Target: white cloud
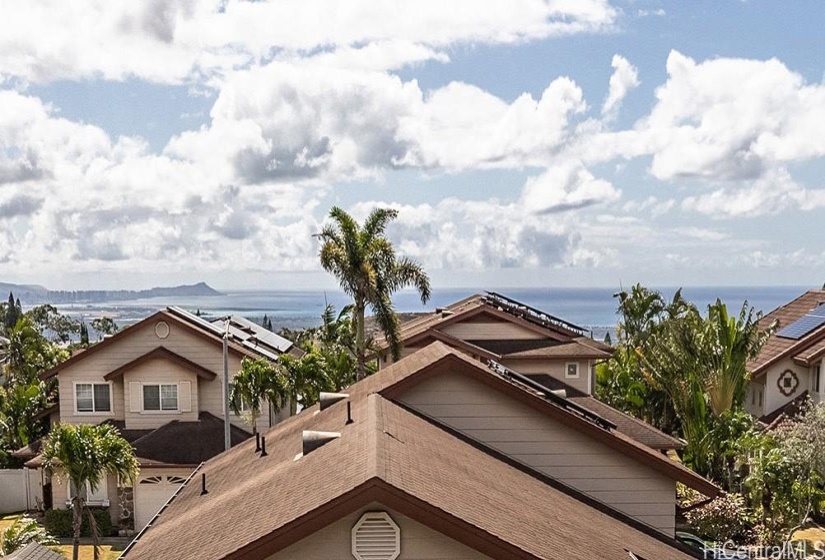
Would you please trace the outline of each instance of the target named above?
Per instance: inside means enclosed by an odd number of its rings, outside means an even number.
[[[789,209],[811,210],[825,207],[825,189],[806,189],[797,184],[785,169],[774,170],[745,186],[723,187],[709,193],[686,197],[682,202],[682,207],[687,210],[692,210],[713,217],[756,217],[768,214],[774,214]]]
[[[605,0],[453,0],[448,3],[432,0],[420,0],[416,2],[355,0],[344,5],[331,0],[150,0],[139,2],[120,0],[95,0],[22,2],[6,0],[0,4],[0,81],[3,76],[41,83],[64,79],[95,78],[122,80],[130,76],[161,83],[195,82],[269,57],[280,51],[311,51],[319,48],[352,46],[391,41],[420,45],[419,51],[396,52],[394,65],[422,59],[421,48],[443,49],[455,44],[524,42],[556,35],[610,30],[618,12]]]
[[[629,91],[639,86],[638,73],[637,68],[628,62],[630,61],[619,55],[614,55],[611,64],[614,71],[609,80],[609,89],[607,97],[602,107],[602,115],[614,119],[620,108],[623,100]]]
[[[825,123],[825,84],[808,85],[800,75],[791,71],[778,60],[715,59],[699,63],[673,50],[667,60],[668,81],[656,91],[657,104],[639,128],[642,142],[654,156],[651,171],[657,178],[665,180],[681,177],[698,177],[716,179],[754,179],[771,167],[781,163],[825,156],[825,138],[818,123]]]
[[[415,80],[407,81],[382,71],[331,67],[314,59],[306,61],[282,60],[228,76],[211,111],[211,125],[200,130],[184,133],[170,142],[166,154],[213,167],[213,174],[249,183],[317,179],[328,182],[370,176],[387,169],[410,167],[456,171],[480,168],[507,168],[546,165],[567,137],[569,118],[585,109],[581,90],[568,78],[559,78],[550,83],[538,100],[526,93],[509,103],[477,87],[455,81],[431,92],[423,92]],[[227,175],[233,168],[235,176]]]
[[[578,162],[569,162],[564,164],[553,166],[540,175],[528,179],[521,196],[521,203],[527,211],[537,214],[547,214],[567,211],[603,203],[611,203],[617,201],[622,194],[610,182],[595,177]]]

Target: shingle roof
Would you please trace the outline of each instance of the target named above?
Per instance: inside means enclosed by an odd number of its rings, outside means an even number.
[[[766,368],[776,361],[784,357],[799,354],[818,342],[825,338],[825,324],[797,340],[780,337],[775,334],[770,337],[756,358],[748,363],[748,368],[753,374],[758,375],[762,374]],[[760,320],[760,326],[765,328],[777,320],[780,329],[791,324],[813,309],[820,303],[825,302],[825,290],[820,289],[808,291],[792,301],[770,312]]]
[[[66,560],[63,555],[37,543],[30,543],[5,557],[6,560]]]
[[[353,401],[354,424],[345,425],[343,402],[317,414],[311,409],[267,433],[269,457],[258,457],[251,442],[242,445],[205,464],[201,471],[206,475],[208,494],[201,495],[198,477],[184,487],[179,495],[124,556],[128,559],[185,558],[195,560],[234,558],[264,558],[298,538],[317,530],[353,508],[376,500],[427,525],[437,523],[441,531],[496,558],[593,558],[627,560],[627,549],[646,558],[690,559],[676,544],[639,531],[490,456],[374,393]],[[303,429],[340,430],[341,437],[298,459]]]
[[[125,421],[108,419],[103,423],[112,425],[118,429],[122,437],[134,447],[136,456],[141,466],[179,465],[197,465],[223,452],[225,445],[223,420],[202,410],[197,421],[171,421],[156,429],[125,429]],[[232,424],[230,430],[232,446],[236,445],[250,438],[251,434]],[[42,457],[39,453],[42,442],[38,447],[34,457],[25,463],[26,467],[35,468],[42,466]],[[14,452],[21,453],[35,449],[33,445]]]
[[[132,442],[137,457],[141,465],[196,465],[213,457],[224,451],[224,421],[203,410],[199,415],[198,421],[193,422],[173,421],[153,430]],[[236,445],[250,438],[251,434],[232,424],[230,430],[232,446]]]
[[[466,442],[388,400],[416,377],[443,370],[455,372],[460,365],[489,381],[528,394],[526,390],[504,381],[490,370],[445,345],[437,342],[348,388],[354,423],[346,426],[344,402],[320,411],[317,404],[267,431],[267,458],[254,454],[255,442],[246,442],[206,462],[198,473],[205,475],[208,494],[201,496],[200,477],[195,476],[126,554],[127,560],[183,557],[199,560],[231,558],[264,558],[281,548],[360,506],[376,501],[427,524],[437,517],[457,532],[450,535],[461,541],[461,528],[473,527],[476,532],[465,545],[489,547],[481,551],[499,558],[628,558],[626,548],[645,558],[687,558],[672,541],[650,529],[646,532],[617,512],[600,510]],[[678,464],[616,432],[610,432],[617,445],[649,461],[668,465],[668,472],[700,478]],[[341,437],[300,458],[303,430],[338,431]],[[561,410],[569,422],[587,422]]]

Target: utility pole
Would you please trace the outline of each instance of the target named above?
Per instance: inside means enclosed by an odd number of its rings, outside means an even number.
[[[225,317],[225,327],[223,337],[223,404],[224,426],[224,430],[225,450],[229,450],[231,446],[231,438],[229,414],[229,379],[228,356],[228,344],[230,317]]]

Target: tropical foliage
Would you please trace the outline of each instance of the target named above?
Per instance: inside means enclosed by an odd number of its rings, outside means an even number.
[[[429,300],[431,290],[428,276],[419,264],[407,258],[397,256],[393,246],[384,233],[390,222],[397,217],[397,210],[378,208],[372,211],[361,226],[355,219],[339,207],[333,207],[329,215],[330,221],[319,234],[322,245],[320,251],[320,260],[324,269],[336,277],[342,290],[353,299],[354,349],[357,366],[357,378],[363,378],[367,372],[368,346],[365,331],[365,313],[368,307],[387,340],[393,359],[399,359],[401,347],[398,321],[391,298],[393,293],[410,285],[417,290],[423,304]]]
[[[57,545],[58,541],[44,528],[35,520],[27,516],[21,516],[5,529],[0,536],[0,557],[8,556],[17,550],[33,542],[46,546]]]
[[[116,476],[120,480],[133,482],[138,475],[138,463],[131,446],[112,425],[104,424],[94,426],[85,424],[76,425],[60,424],[53,428],[43,449],[44,467],[58,477],[63,476],[75,491],[71,501],[73,514],[73,559],[78,560],[79,544],[83,512],[87,513],[92,535],[95,545],[95,559],[98,557],[99,534],[93,514],[86,504],[86,494],[87,488],[94,492],[105,480],[107,475]]]

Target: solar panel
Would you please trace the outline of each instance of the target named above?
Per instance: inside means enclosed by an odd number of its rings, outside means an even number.
[[[798,340],[814,330],[825,324],[825,305],[819,305],[815,309],[789,325],[781,329],[777,333],[778,337]]]

